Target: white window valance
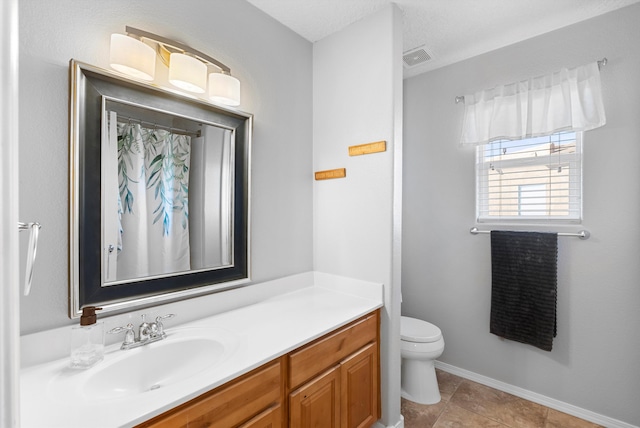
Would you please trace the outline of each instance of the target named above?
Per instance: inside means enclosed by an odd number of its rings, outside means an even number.
[[[461,145],[477,145],[500,139],[520,139],[548,135],[562,131],[587,131],[604,125],[606,121],[601,91],[600,75],[598,62],[570,69],[563,69],[551,74],[493,88],[464,96],[465,110]]]

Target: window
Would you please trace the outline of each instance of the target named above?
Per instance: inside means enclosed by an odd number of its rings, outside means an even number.
[[[500,140],[477,146],[476,172],[477,176],[477,222],[502,221],[520,221],[524,220],[537,221],[563,221],[580,222],[582,215],[581,167],[582,132],[562,132],[547,136],[516,140]]]

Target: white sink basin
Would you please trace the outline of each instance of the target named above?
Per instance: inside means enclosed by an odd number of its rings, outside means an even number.
[[[160,341],[129,350],[115,350],[108,352],[102,362],[87,370],[64,369],[49,384],[49,395],[53,397],[70,399],[70,395],[87,402],[109,400],[129,397],[171,387],[204,372],[215,369],[230,358],[237,347],[238,338],[224,329],[194,328],[167,330],[167,337]]]
[[[129,355],[112,363],[96,367],[94,374],[86,379],[83,392],[88,397],[95,399],[107,399],[150,391],[169,385],[197,374],[209,368],[220,360],[224,353],[224,345],[214,340],[198,338],[154,344],[128,351]]]

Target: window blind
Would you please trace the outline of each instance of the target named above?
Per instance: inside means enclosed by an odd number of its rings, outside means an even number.
[[[516,140],[500,140],[477,146],[477,160],[476,164],[477,182],[477,222],[518,220],[545,221],[552,220],[580,222],[582,214],[581,164],[582,154],[582,132],[561,132],[547,136]]]

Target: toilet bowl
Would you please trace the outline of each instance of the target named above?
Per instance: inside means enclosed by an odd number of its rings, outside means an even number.
[[[444,349],[444,340],[440,329],[436,326],[423,320],[401,316],[401,352],[402,364],[401,393],[402,397],[414,402],[422,404],[437,404],[441,399],[436,376],[434,362],[442,353]]]

